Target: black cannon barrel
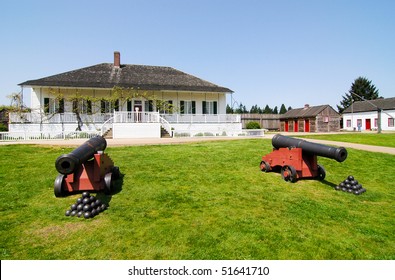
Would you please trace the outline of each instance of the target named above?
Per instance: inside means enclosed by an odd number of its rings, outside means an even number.
[[[302,148],[304,152],[337,160],[338,162],[342,162],[346,159],[348,154],[346,149],[343,147],[334,147],[310,142],[300,139],[284,136],[279,134],[275,134],[272,139],[272,144],[276,149],[290,147]]]
[[[62,174],[67,175],[72,173],[76,171],[76,168],[86,161],[90,159],[99,151],[105,151],[107,144],[106,139],[101,136],[97,136],[90,139],[77,148],[68,154],[61,155],[56,159],[55,166],[58,172]]]

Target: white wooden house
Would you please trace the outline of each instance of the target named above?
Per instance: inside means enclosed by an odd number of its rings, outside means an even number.
[[[170,67],[121,64],[119,52],[114,52],[114,62],[95,65],[34,80],[29,80],[19,84],[23,90],[30,87],[31,93],[31,113],[10,113],[9,132],[30,132],[45,133],[56,136],[62,133],[74,131],[79,128],[84,131],[100,131],[104,133],[111,132],[113,138],[160,138],[164,132],[171,136],[189,136],[210,135],[232,136],[240,134],[242,128],[240,115],[226,115],[226,95],[233,91]],[[108,97],[116,96],[116,89],[127,90],[136,94],[132,97],[122,98],[110,101]]]
[[[395,97],[391,98],[384,98],[372,100],[364,101],[359,101],[355,102],[350,106],[343,111],[343,130],[353,131],[378,130],[381,124],[381,130],[386,131],[395,131],[394,121],[395,117]]]

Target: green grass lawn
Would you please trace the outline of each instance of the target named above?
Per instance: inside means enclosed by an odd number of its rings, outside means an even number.
[[[395,133],[360,133],[356,132],[354,133],[349,133],[329,134],[325,134],[317,135],[313,134],[309,135],[305,135],[299,136],[303,138],[318,139],[334,141],[348,142],[362,144],[380,146],[391,147],[395,147]]]
[[[262,139],[184,144],[122,147],[110,147],[106,150],[120,170],[123,176],[116,193],[111,196],[97,195],[109,204],[109,209],[92,219],[66,217],[64,213],[79,195],[56,199],[53,193],[53,184],[57,174],[54,163],[59,155],[70,152],[72,148],[19,145],[0,146],[0,221],[1,259],[243,259],[395,259],[395,187],[393,167],[395,162],[395,156],[348,149],[348,159],[342,163],[321,157],[318,162],[325,167],[327,174],[326,181],[301,180],[294,184],[283,181],[278,173],[262,173],[259,168],[261,157],[272,150],[271,141]],[[333,190],[333,186],[341,182],[351,173],[368,191],[359,196]]]

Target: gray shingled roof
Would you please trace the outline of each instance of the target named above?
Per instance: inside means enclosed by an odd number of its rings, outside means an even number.
[[[229,93],[234,92],[227,88],[219,86],[209,82],[170,67],[135,65],[126,64],[119,67],[115,67],[110,63],[103,63],[75,70],[34,80],[28,80],[18,85],[23,86],[63,87],[88,88],[112,88],[115,86],[146,90],[163,90],[186,91],[201,91],[208,92]]]
[[[326,108],[331,106],[329,105],[321,105],[319,106],[315,106],[292,109],[288,111],[280,117],[282,118],[280,119],[300,118],[310,117],[314,117],[316,116],[324,110]]]
[[[360,101],[354,102],[352,106],[347,107],[343,112],[344,113],[360,112],[364,112],[377,111],[378,107],[384,110],[394,110],[395,108],[395,97],[391,98],[384,98],[366,101]]]

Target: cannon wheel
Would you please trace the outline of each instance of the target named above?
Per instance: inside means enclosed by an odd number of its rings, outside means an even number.
[[[105,186],[105,190],[103,191],[107,194],[111,194],[113,190],[113,174],[114,173],[110,172],[106,174],[105,175],[104,180]]]
[[[270,167],[269,163],[268,163],[265,161],[261,161],[260,166],[260,168],[262,172],[266,172],[270,171]]]
[[[282,167],[281,171],[281,175],[282,177],[285,181],[296,182],[297,178],[297,174],[295,168],[293,166],[289,165],[286,165]]]
[[[317,170],[318,172],[317,179],[321,181],[325,179],[326,175],[326,171],[325,170],[321,165],[317,165]]]
[[[119,167],[115,166],[114,166],[112,170],[113,175],[113,179],[116,180],[120,177],[120,172]]]
[[[63,190],[63,184],[65,175],[61,174],[59,174],[56,178],[54,184],[54,193],[56,197],[61,197],[65,196],[65,192]]]

